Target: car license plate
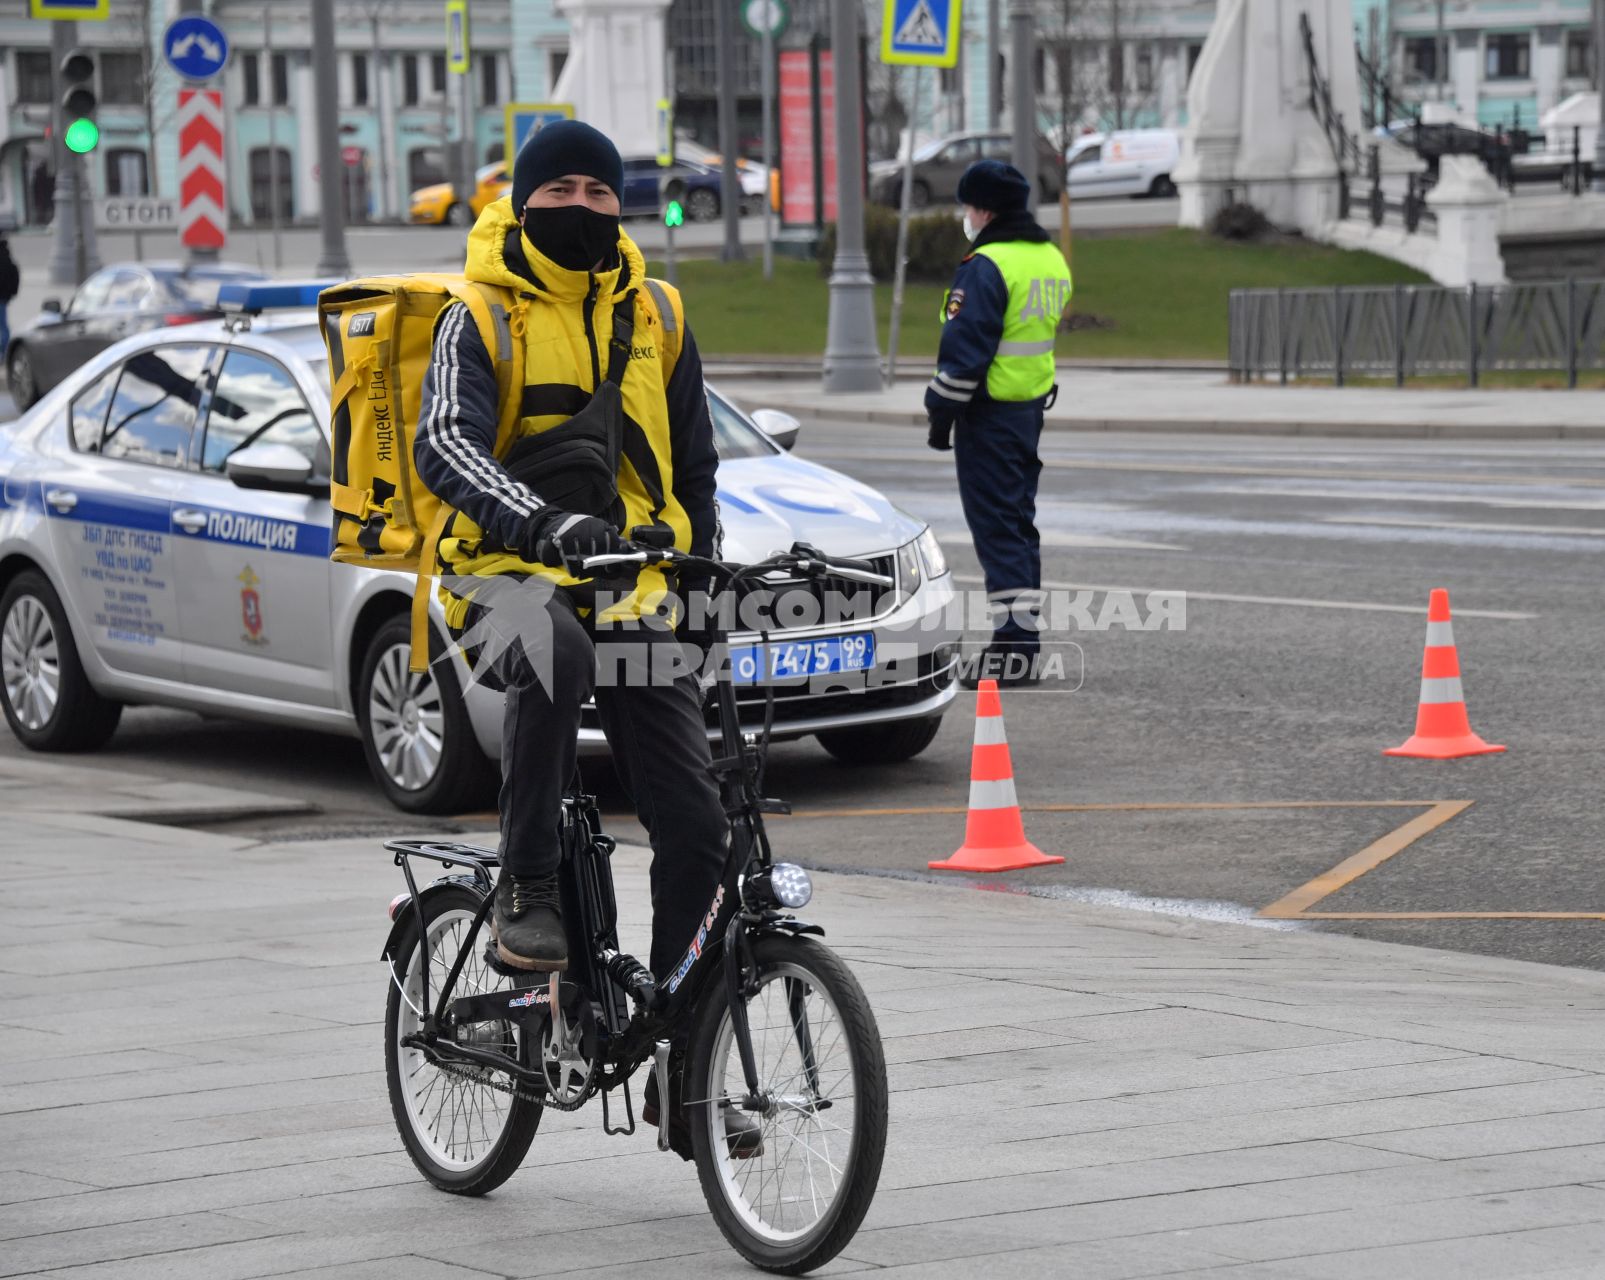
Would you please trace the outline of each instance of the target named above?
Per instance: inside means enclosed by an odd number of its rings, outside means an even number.
[[[789,641],[772,641],[768,647],[769,665],[768,677],[776,682],[844,672],[869,670],[875,663],[875,638],[873,633],[858,634]],[[739,684],[762,684],[763,647],[758,645],[732,647],[730,657],[734,683]]]

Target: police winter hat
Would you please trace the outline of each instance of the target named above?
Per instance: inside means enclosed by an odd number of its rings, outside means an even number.
[[[1026,209],[1031,188],[1022,173],[1013,166],[998,160],[984,159],[974,163],[966,170],[957,187],[957,199],[959,203],[994,213],[1002,213]]]
[[[511,201],[516,216],[520,216],[531,194],[543,184],[569,174],[580,174],[605,182],[618,196],[623,194],[623,164],[615,144],[597,129],[581,121],[561,120],[544,126],[527,139],[515,158],[512,175]]]

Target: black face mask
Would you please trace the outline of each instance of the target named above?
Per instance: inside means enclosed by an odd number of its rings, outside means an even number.
[[[598,212],[579,203],[554,207],[537,207],[524,209],[522,224],[525,235],[537,250],[560,267],[575,271],[588,271],[600,263],[605,270],[616,262],[620,223],[619,215]]]

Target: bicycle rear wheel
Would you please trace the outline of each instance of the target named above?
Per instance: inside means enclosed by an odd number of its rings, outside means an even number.
[[[762,1125],[763,1151],[745,1160],[732,1155],[726,1140],[725,1115],[747,1092],[724,984],[711,987],[699,1008],[691,1040],[686,1112],[701,1184],[712,1213],[730,1244],[756,1267],[786,1274],[799,1274],[821,1266],[839,1253],[858,1229],[874,1195],[884,1154],[888,1109],[886,1071],[879,1032],[864,993],[842,960],[811,938],[771,935],[754,943],[759,988],[747,1005],[760,1088],[772,1097],[767,1112],[748,1112]]]
[[[492,1069],[434,1062],[423,1049],[401,1043],[422,1028],[421,951],[415,924],[397,945],[402,986],[392,977],[386,1011],[386,1075],[393,1114],[404,1144],[417,1168],[436,1187],[456,1194],[481,1195],[499,1186],[518,1168],[535,1134],[542,1108],[535,1100],[508,1092],[509,1077]],[[466,940],[482,897],[479,891],[455,884],[427,895],[423,908],[429,943],[430,998],[437,1001],[440,987]],[[474,1023],[457,1031],[458,1040],[507,1053],[523,1064],[532,1056],[517,1022]],[[474,995],[511,987],[512,982],[491,970],[478,950],[467,958],[453,994]]]

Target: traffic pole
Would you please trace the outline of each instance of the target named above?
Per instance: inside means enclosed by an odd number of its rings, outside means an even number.
[[[1029,187],[1028,207],[1034,208],[1037,202],[1036,100],[1033,74],[1034,52],[1033,12],[1031,0],[1009,0],[1011,51],[1009,62],[1013,92],[1011,108],[1013,163],[1026,179]]]
[[[66,120],[62,103],[65,87],[61,65],[77,44],[76,23],[58,20],[51,22],[51,88],[52,149],[55,159],[54,228],[49,277],[52,283],[78,285],[101,266],[89,204],[87,174],[80,157],[67,148],[65,138]]]
[[[720,199],[724,234],[720,257],[725,263],[744,259],[740,236],[740,189],[737,165],[737,139],[734,32],[735,16],[735,0],[721,0],[716,5],[716,71],[718,79],[717,104],[717,130],[721,161]]]
[[[773,163],[772,117],[774,93],[774,26],[772,9],[766,9],[762,33],[761,52],[762,137],[764,180],[762,200],[763,218],[763,276],[766,281],[773,279],[773,242],[771,196],[771,178]]]
[[[1593,14],[1594,65],[1596,85],[1599,101],[1599,124],[1596,140],[1593,174],[1590,190],[1592,194],[1605,195],[1605,0],[1594,0]]]
[[[320,276],[350,278],[352,271],[344,234],[343,183],[338,129],[339,117],[333,0],[312,0],[312,71],[314,79],[322,243],[316,270]]]
[[[874,308],[874,287],[865,245],[864,206],[864,141],[861,128],[862,78],[858,53],[860,8],[855,0],[830,0],[831,40],[834,77],[834,114],[837,187],[837,249],[829,286],[829,314],[822,389],[828,394],[880,390],[881,372]]]
[[[912,69],[912,79],[907,151],[904,157],[895,261],[894,283],[889,326],[888,349],[886,365],[886,387],[895,385],[896,370],[906,278],[908,233],[914,164],[914,146],[919,110],[922,66],[916,65]]]
[[[216,247],[191,245],[186,247],[186,261],[188,265],[211,264],[220,260],[220,252]],[[180,14],[193,13],[205,16],[206,10],[204,0],[179,0],[178,10]],[[225,219],[227,214],[227,201],[225,197],[224,210]],[[194,81],[184,81],[180,84],[194,85]],[[202,81],[203,86],[217,81]],[[269,71],[271,80],[271,60],[269,61]],[[225,221],[224,232],[228,228]]]

